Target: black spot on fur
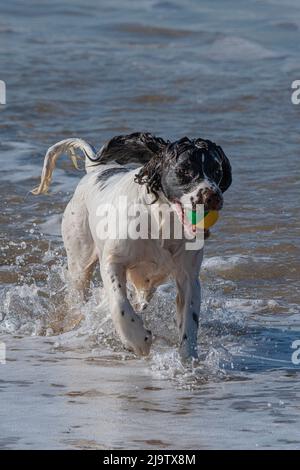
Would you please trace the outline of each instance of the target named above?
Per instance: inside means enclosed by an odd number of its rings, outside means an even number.
[[[135,322],[134,317],[133,319],[132,317],[131,322]]]
[[[187,335],[185,333],[183,336],[183,341],[186,340],[187,340]]]
[[[125,314],[125,313],[122,309],[121,314],[123,317]]]
[[[199,319],[196,313],[194,311],[192,315],[192,316],[195,323],[196,323],[196,324],[198,328],[199,323]]]
[[[121,284],[118,284],[118,287],[121,288],[122,287]]]
[[[148,339],[147,335],[144,339],[146,342]]]

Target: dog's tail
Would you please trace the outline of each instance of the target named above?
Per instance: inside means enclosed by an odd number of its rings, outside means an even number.
[[[88,163],[93,162],[97,162],[97,154],[95,149],[85,141],[79,138],[70,138],[59,142],[49,148],[45,156],[40,185],[32,190],[32,194],[37,195],[47,192],[51,183],[52,175],[57,160],[60,155],[64,153],[68,154],[74,164],[75,168],[79,169],[77,161],[81,157],[77,155],[75,151],[78,150],[84,155],[86,172],[89,172],[93,167]]]

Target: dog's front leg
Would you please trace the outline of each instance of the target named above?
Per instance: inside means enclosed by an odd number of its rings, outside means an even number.
[[[139,355],[148,355],[151,347],[152,339],[151,331],[145,329],[142,320],[134,311],[127,297],[126,286],[126,275],[124,266],[120,264],[107,261],[101,263],[101,274],[105,290],[108,295],[110,310],[114,325],[124,345],[132,350]]]
[[[185,360],[191,358],[198,358],[197,341],[197,337],[199,320],[201,296],[201,291],[199,278],[199,274],[192,276],[185,272],[182,272],[176,276],[177,294],[176,300],[177,316],[177,324],[179,329],[180,341],[180,354],[182,359]]]

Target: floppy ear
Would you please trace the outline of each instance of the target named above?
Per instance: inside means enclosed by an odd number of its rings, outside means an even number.
[[[139,184],[145,184],[148,192],[152,192],[156,198],[151,202],[153,203],[157,201],[159,197],[159,191],[163,191],[162,181],[161,181],[164,168],[171,165],[177,158],[180,148],[187,144],[187,140],[190,146],[191,143],[186,136],[178,141],[171,143],[168,141],[164,141],[160,142],[160,146],[152,158],[140,169],[139,173],[135,175],[134,181]]]
[[[229,188],[232,182],[232,173],[231,166],[229,160],[220,146],[217,146],[218,152],[220,155],[222,159],[222,167],[223,175],[219,185],[220,188],[223,193]]]
[[[159,196],[159,190],[161,190],[161,176],[162,172],[163,156],[161,151],[151,158],[151,160],[145,164],[135,176],[135,182],[141,185],[145,184],[148,192],[152,192],[156,198],[151,202],[153,203],[157,201]]]

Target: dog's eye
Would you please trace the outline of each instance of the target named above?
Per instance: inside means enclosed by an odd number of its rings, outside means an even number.
[[[194,174],[192,170],[180,169],[179,168],[176,172],[177,176],[183,181],[189,181],[194,178]]]
[[[220,168],[215,171],[215,175],[216,179],[220,179],[222,175],[222,171]]]

